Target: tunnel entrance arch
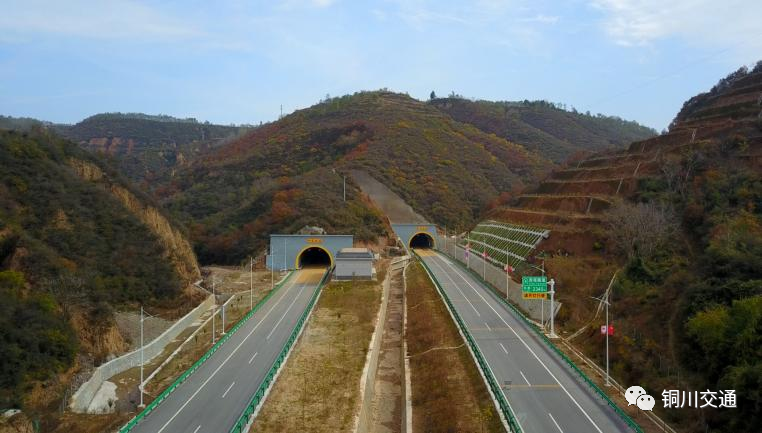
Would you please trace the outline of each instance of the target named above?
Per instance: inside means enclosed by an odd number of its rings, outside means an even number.
[[[296,269],[301,269],[305,267],[333,267],[333,258],[330,252],[321,246],[310,246],[302,249],[296,258],[296,263],[295,265]]]
[[[409,248],[414,249],[430,249],[435,247],[434,239],[429,233],[423,232],[418,232],[413,235],[410,239],[409,244]]]

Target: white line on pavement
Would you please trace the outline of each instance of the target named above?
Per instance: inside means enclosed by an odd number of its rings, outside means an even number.
[[[197,433],[201,428],[201,425],[198,425],[198,426],[194,431],[193,433]]]
[[[595,428],[599,433],[603,433],[603,432],[566,388],[556,377],[547,366],[517,332],[505,320],[474,286],[452,265],[448,265],[465,283],[469,285],[472,289],[483,301],[498,317],[518,338],[522,343],[544,368],[548,373],[559,385]]]
[[[505,353],[508,354],[508,352],[504,345],[501,343],[499,343],[500,346]]]
[[[520,369],[520,373],[522,377],[523,377],[527,384],[527,385],[531,386],[531,384],[521,370]]]
[[[485,322],[485,326],[487,327],[488,331],[490,331],[491,333],[492,330],[487,322]]]
[[[223,398],[224,399],[228,393],[232,388],[235,384],[235,381],[233,381],[224,393],[223,393],[221,398]]]
[[[555,425],[559,431],[561,433],[563,433],[563,431],[560,427],[559,425],[554,418],[551,413],[548,413],[549,416],[552,421]]]
[[[432,261],[432,265],[433,264],[440,268],[444,274],[451,282],[473,309],[477,316],[481,316],[479,312],[454,281],[445,270],[445,269],[441,267],[437,262]]]
[[[270,340],[269,339],[282,321],[286,316],[297,300],[298,300],[301,293],[304,289],[304,285],[301,291],[296,295],[291,303],[287,309],[273,327],[268,335],[267,334],[266,340]]]
[[[253,355],[248,362],[248,364],[251,364],[255,357],[257,356],[258,352],[254,353]]]
[[[283,294],[277,302],[273,304],[271,308],[253,328],[239,344],[217,368],[212,373],[191,396],[157,432],[160,433],[166,429],[167,427],[192,400],[232,357],[264,321],[267,317],[284,298],[286,293],[295,286],[293,282],[292,284]]]

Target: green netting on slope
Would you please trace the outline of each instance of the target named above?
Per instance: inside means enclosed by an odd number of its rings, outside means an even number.
[[[459,239],[459,244],[464,247],[470,243],[471,254],[477,254],[481,256],[486,249],[489,261],[499,265],[509,264],[514,267],[524,262],[526,258],[542,239],[547,238],[550,232],[545,229],[530,226],[498,222],[491,220],[480,222],[465,238]]]

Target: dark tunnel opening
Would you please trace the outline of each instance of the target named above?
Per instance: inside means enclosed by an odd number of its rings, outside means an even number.
[[[419,233],[414,235],[410,242],[410,248],[417,249],[429,249],[434,247],[434,243],[433,239],[430,235],[423,233]]]
[[[310,267],[329,267],[331,264],[331,260],[329,255],[326,250],[318,247],[310,247],[302,252],[299,257],[299,268]]]

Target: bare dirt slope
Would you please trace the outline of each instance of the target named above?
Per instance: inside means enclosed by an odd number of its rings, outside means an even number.
[[[366,172],[358,170],[351,170],[350,174],[355,182],[361,189],[373,202],[389,219],[393,223],[426,223],[426,219],[417,213],[400,197],[383,184],[378,181]]]

